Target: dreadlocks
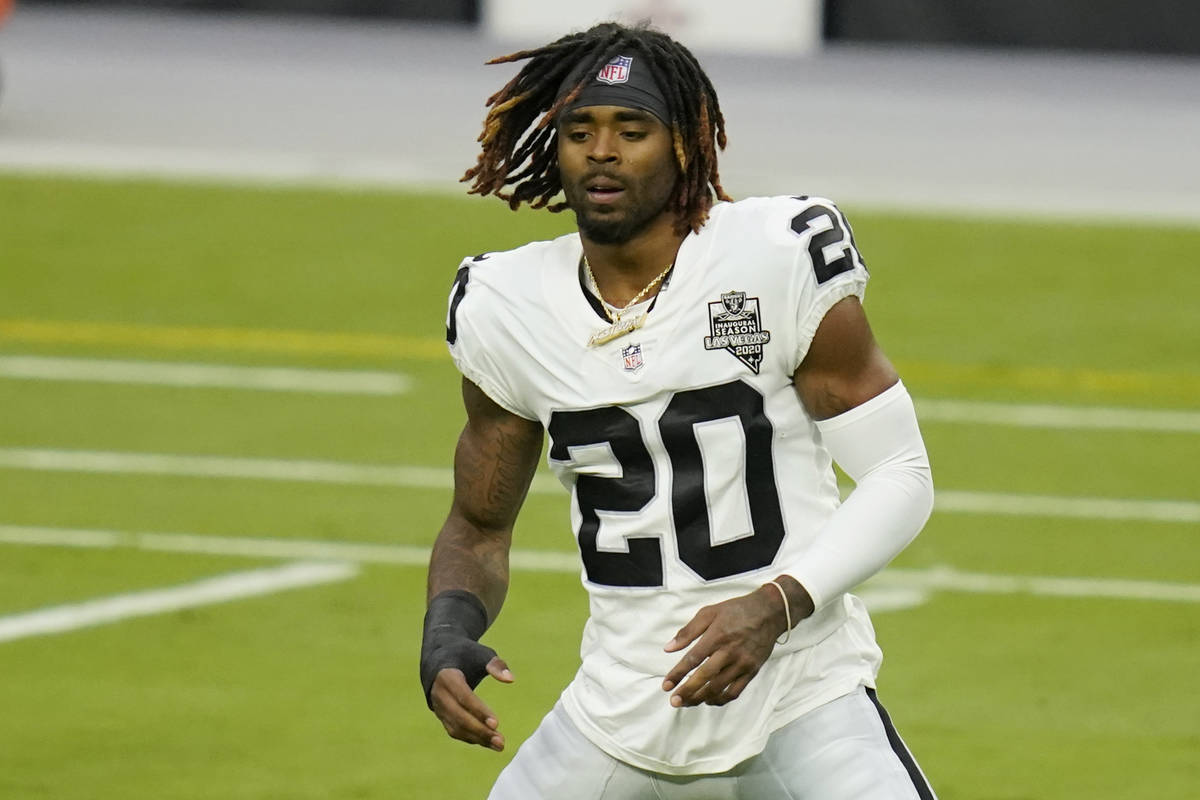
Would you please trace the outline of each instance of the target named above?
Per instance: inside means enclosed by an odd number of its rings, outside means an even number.
[[[674,152],[681,176],[669,207],[676,214],[678,232],[698,231],[707,218],[713,199],[729,200],[719,181],[716,150],[726,148],[725,125],[713,86],[690,51],[666,35],[642,25],[630,28],[616,23],[602,23],[584,32],[567,35],[542,47],[492,59],[488,64],[528,61],[514,79],[486,100],[489,110],[479,140],[483,146],[476,163],[460,180],[473,182],[468,193],[498,196],[516,210],[522,203],[560,213],[568,204],[549,202],[561,189],[557,158],[556,115],[578,96],[587,81],[616,55],[639,54],[660,78],[669,113]],[[577,84],[559,97],[560,86],[582,64],[587,64]]]

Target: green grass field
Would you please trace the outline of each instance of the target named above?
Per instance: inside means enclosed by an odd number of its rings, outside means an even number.
[[[586,597],[570,570],[515,570],[507,609],[487,638],[518,674],[514,687],[483,686],[511,745],[500,755],[450,741],[425,707],[416,678],[426,551],[449,505],[447,469],[462,417],[457,374],[440,344],[446,295],[460,257],[569,231],[570,218],[508,211],[499,203],[432,195],[0,176],[0,799],[479,798],[574,673]],[[944,800],[1194,798],[1200,778],[1200,530],[1200,228],[888,216],[847,207],[873,276],[866,304],[877,334],[929,416],[923,422],[942,504],[921,536],[875,584],[921,588],[923,603],[874,615],[887,657],[879,692]],[[160,590],[313,558],[359,563],[357,577],[49,633],[4,636],[5,626],[42,609]],[[79,380],[79,366],[112,359],[150,370],[165,363],[383,372],[408,378],[408,392],[368,395]],[[564,494],[532,493],[515,533],[520,551],[573,552]],[[989,405],[1122,410],[1089,428],[1050,420],[1019,425],[985,418]],[[981,413],[958,422],[932,413],[934,400]]]

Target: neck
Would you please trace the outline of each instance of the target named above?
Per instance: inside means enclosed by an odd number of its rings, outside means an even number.
[[[617,244],[601,244],[591,241],[581,231],[580,236],[585,254],[604,300],[618,307],[625,305],[668,266],[673,263],[684,237],[674,231],[674,216],[665,213],[629,241]]]

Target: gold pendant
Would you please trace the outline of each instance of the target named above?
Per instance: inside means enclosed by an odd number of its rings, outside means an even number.
[[[597,347],[622,336],[628,334],[641,327],[648,316],[648,312],[644,312],[637,317],[617,320],[610,325],[594,332],[590,337],[587,343],[588,347]]]

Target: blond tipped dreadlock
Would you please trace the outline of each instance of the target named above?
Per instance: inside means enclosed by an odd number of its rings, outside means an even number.
[[[714,198],[730,201],[719,181],[716,150],[726,148],[725,124],[713,86],[690,51],[666,35],[645,26],[628,27],[615,23],[602,23],[582,33],[570,34],[542,47],[492,59],[488,64],[528,61],[514,79],[486,100],[489,111],[479,138],[482,148],[476,163],[460,180],[473,182],[468,193],[498,196],[514,210],[524,203],[558,213],[567,207],[566,202],[549,203],[562,190],[558,168],[555,117],[576,98],[589,79],[617,55],[639,54],[659,78],[669,111],[674,153],[682,176],[668,207],[676,214],[678,232],[698,231],[706,220]],[[575,86],[560,95],[560,86],[582,64],[587,64]]]

